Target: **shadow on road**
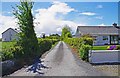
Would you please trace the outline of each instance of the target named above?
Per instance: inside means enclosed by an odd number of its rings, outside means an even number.
[[[41,68],[45,68],[43,69],[47,68],[46,69],[50,68],[46,66],[41,63],[45,61],[41,61],[41,59],[39,57],[35,59],[34,63],[31,67],[27,69],[27,72],[31,72],[41,74],[45,74],[42,72],[40,72]]]

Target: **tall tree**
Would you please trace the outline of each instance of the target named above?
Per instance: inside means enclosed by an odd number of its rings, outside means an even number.
[[[21,0],[20,3],[21,4],[16,6],[17,8],[16,10],[14,7],[14,13],[13,13],[18,20],[18,24],[21,32],[19,34],[19,40],[18,42],[21,47],[22,47],[22,51],[24,55],[22,55],[26,57],[24,58],[32,57],[30,58],[34,57],[33,58],[40,55],[37,54],[39,53],[39,49],[38,42],[34,29],[33,19],[32,10],[33,6],[33,2],[31,2],[27,0]]]
[[[67,26],[64,26],[62,30],[61,39],[64,40],[64,38],[69,38],[67,37],[71,38],[72,36],[71,32],[71,28],[70,27],[66,25]]]

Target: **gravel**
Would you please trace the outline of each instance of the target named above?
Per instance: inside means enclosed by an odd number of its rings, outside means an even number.
[[[119,67],[120,65],[93,65],[93,67],[100,71],[104,72],[105,73],[110,76],[119,76],[120,75],[119,72]]]

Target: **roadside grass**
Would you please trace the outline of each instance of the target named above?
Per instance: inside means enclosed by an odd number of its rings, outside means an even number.
[[[57,42],[54,44],[52,44],[52,48],[53,48],[59,43]]]
[[[93,46],[92,50],[107,50],[107,47],[111,45],[105,45],[103,46]],[[120,45],[115,45],[118,47],[120,47]]]
[[[93,46],[92,50],[107,50],[107,47],[109,46]]]

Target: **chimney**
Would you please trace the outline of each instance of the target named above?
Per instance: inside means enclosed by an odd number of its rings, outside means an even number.
[[[116,28],[120,29],[120,27],[116,25],[118,24],[116,23],[115,23],[112,25]]]

